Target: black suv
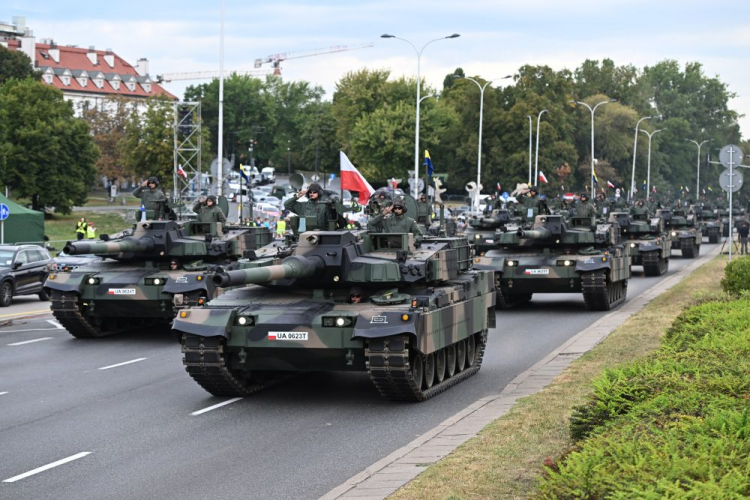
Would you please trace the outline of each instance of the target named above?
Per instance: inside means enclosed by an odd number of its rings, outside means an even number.
[[[40,300],[49,300],[42,287],[46,280],[52,261],[48,252],[44,248],[34,245],[0,245],[0,307],[8,307],[12,302],[13,296],[38,294]]]

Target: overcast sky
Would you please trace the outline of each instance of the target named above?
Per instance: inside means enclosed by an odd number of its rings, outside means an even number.
[[[371,48],[290,60],[282,64],[285,79],[303,79],[322,86],[330,99],[337,80],[348,71],[363,68],[390,68],[393,75],[416,75],[416,54],[404,41],[380,39],[387,32],[410,40],[418,47],[435,38],[459,32],[460,38],[436,42],[425,49],[422,58],[422,74],[432,86],[441,87],[444,76],[459,66],[468,74],[492,78],[514,73],[522,64],[546,64],[556,69],[573,69],[586,59],[612,58],[616,64],[650,65],[665,59],[701,62],[707,75],[718,75],[738,97],[729,104],[741,114],[750,114],[750,3],[746,0],[648,0],[480,0],[468,1],[420,0],[278,1],[226,0],[225,70],[253,70],[254,59],[276,53],[303,51],[339,45],[375,44]],[[126,2],[27,0],[3,0],[0,19],[7,21],[20,14],[38,38],[52,38],[59,44],[110,48],[134,65],[141,56],[150,59],[151,76],[170,73],[219,70],[220,0],[130,0]],[[165,88],[180,96],[192,81],[169,83]],[[740,119],[744,137],[748,137],[750,117]]]

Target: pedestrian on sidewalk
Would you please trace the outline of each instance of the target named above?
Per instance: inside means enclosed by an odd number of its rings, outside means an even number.
[[[737,229],[740,242],[740,255],[748,255],[748,236],[750,232],[750,222],[744,221],[739,225],[738,230]]]

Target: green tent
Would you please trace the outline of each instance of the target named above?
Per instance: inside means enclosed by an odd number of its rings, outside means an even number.
[[[23,243],[35,243],[43,246],[44,228],[44,213],[28,209],[19,205],[0,194],[0,203],[7,205],[10,211],[10,215],[4,222],[4,244]]]

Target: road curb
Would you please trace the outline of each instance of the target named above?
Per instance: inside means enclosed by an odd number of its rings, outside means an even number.
[[[360,472],[322,496],[321,500],[347,499],[368,500],[384,499],[412,480],[430,465],[445,457],[463,443],[475,436],[489,423],[506,414],[520,398],[536,393],[553,381],[573,361],[594,347],[631,316],[640,311],[657,296],[674,286],[702,265],[719,254],[719,246],[674,274],[656,284],[635,298],[600,319],[574,336],[529,369],[519,375],[509,383],[497,394],[480,399],[404,446]]]

